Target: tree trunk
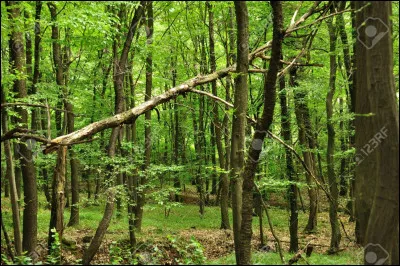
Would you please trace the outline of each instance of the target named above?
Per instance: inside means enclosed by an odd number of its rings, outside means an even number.
[[[305,101],[305,92],[296,88],[294,91],[295,105],[295,111],[298,128],[298,138],[303,151],[304,162],[306,163],[307,167],[312,173],[315,177],[316,171],[316,166],[315,157],[309,150],[314,148],[312,139],[313,135],[311,127],[311,123],[309,115],[309,110],[306,102]],[[312,233],[316,231],[317,225],[317,190],[310,174],[307,171],[306,175],[306,179],[309,198],[309,212],[308,221],[304,231],[307,233]],[[298,85],[296,81],[297,74],[296,73],[296,66],[290,70],[290,77],[289,82],[291,87],[297,87]]]
[[[135,226],[136,230],[141,231],[142,220],[143,214],[143,209],[145,202],[145,189],[143,188],[146,183],[146,179],[148,174],[147,170],[150,166],[151,158],[152,141],[151,132],[151,109],[145,113],[145,154],[143,171],[145,172],[145,176],[140,177],[140,185],[142,188],[138,193],[138,198],[135,213]],[[153,67],[152,58],[152,51],[151,53],[152,46],[153,24],[153,6],[151,1],[146,5],[147,19],[146,31],[147,33],[147,45],[149,50],[146,60],[146,86],[145,101],[151,100],[152,80],[152,65]]]
[[[225,155],[225,172],[222,177],[221,184],[221,229],[231,229],[229,218],[229,212],[230,198],[229,194],[230,188],[230,183],[229,176],[231,160],[230,159],[231,151],[229,125],[228,108],[229,107],[225,106],[225,112],[223,122],[224,133]],[[227,60],[226,65],[228,66],[232,64],[236,61],[236,58],[234,50],[235,48],[235,40],[233,22],[234,17],[233,14],[233,8],[230,6],[229,11],[230,16],[229,23],[228,31],[229,37],[229,48],[226,44],[226,50]],[[231,103],[231,85],[233,88],[232,80],[229,74],[226,79],[225,96],[226,101]]]
[[[58,150],[57,157],[57,161],[56,166],[54,171],[52,187],[52,195],[51,214],[49,227],[48,238],[48,245],[49,255],[52,250],[52,245],[55,240],[54,234],[52,231],[54,228],[58,234],[60,241],[61,241],[63,235],[64,225],[63,221],[65,201],[64,191],[65,189],[65,184],[66,162],[67,146],[60,146]]]
[[[6,160],[6,177],[8,181],[10,190],[10,196],[12,212],[12,216],[14,237],[14,243],[16,256],[20,256],[22,253],[22,243],[20,225],[20,217],[18,201],[19,200],[17,192],[14,171],[13,155],[12,154],[10,141],[8,140],[4,142],[4,149]],[[6,108],[3,108],[2,111],[1,121],[2,125],[2,132],[8,132],[7,119],[8,115],[7,114]],[[1,90],[1,100],[2,104],[5,103],[5,94],[2,85]]]
[[[349,78],[349,84],[349,90],[348,101],[352,104],[349,108],[352,113],[355,113],[355,89],[357,81],[356,78],[356,58],[355,54],[356,46],[356,41],[354,41],[352,46],[353,48],[353,55],[351,58],[350,69],[345,71],[349,73],[351,78],[351,82]],[[353,166],[350,182],[349,194],[350,198],[349,202],[347,203],[347,207],[350,213],[350,221],[355,221],[356,223],[355,235],[357,244],[360,244],[359,237],[359,223],[355,217],[355,170]],[[355,18],[355,11],[351,12],[351,24],[353,29],[357,28],[356,27]],[[349,140],[350,147],[355,147],[355,134],[351,134]],[[350,128],[355,131],[355,120],[353,119],[350,123]],[[352,32],[352,39],[356,40],[357,34],[354,29]],[[355,5],[355,1],[351,1],[350,4],[352,9],[355,10]],[[353,159],[351,162],[355,161]]]
[[[364,264],[386,264],[397,265],[399,261],[399,159],[398,151],[399,145],[399,129],[398,106],[396,102],[395,87],[393,72],[393,49],[391,27],[391,2],[372,2],[356,14],[356,26],[360,27],[359,41],[356,42],[356,77],[357,81],[355,89],[356,98],[355,112],[360,115],[355,119],[356,133],[356,213],[360,228],[361,243],[366,246],[365,250]],[[368,27],[376,31],[377,35],[371,37],[367,32]],[[356,2],[356,9],[364,7],[367,2]]]
[[[44,192],[46,198],[47,204],[48,202],[47,206],[50,207],[51,203],[51,194],[49,188],[49,180],[48,175],[47,168],[43,167],[42,169],[43,183],[42,188]],[[40,120],[42,130],[44,130],[48,121],[47,120],[47,114],[45,109],[43,109],[41,113],[41,117],[42,116]],[[48,138],[51,138],[51,136],[48,136]]]
[[[89,265],[96,253],[101,244],[101,243],[109,225],[113,214],[115,197],[115,191],[112,187],[107,192],[107,201],[103,217],[99,224],[94,237],[93,238],[87,250],[86,249],[83,255],[82,262],[83,265]]]
[[[298,251],[298,218],[297,195],[298,188],[294,182],[296,182],[296,176],[294,172],[292,153],[289,149],[285,149],[286,171],[287,179],[293,183],[289,185],[288,192],[288,198],[290,209],[290,222],[289,226],[290,238],[290,244],[289,251],[294,253]],[[285,80],[283,75],[279,80],[280,87],[280,91],[279,98],[280,96],[281,116],[281,121],[282,135],[283,139],[288,145],[292,146],[292,141],[290,119],[290,114],[288,110],[288,106],[285,85]],[[280,66],[282,69],[282,64]]]
[[[79,189],[80,191],[79,174],[78,161],[74,151],[71,146],[69,150],[70,163],[71,171],[71,190],[72,194],[71,203],[71,212],[69,221],[68,226],[73,226],[79,224]],[[67,44],[65,48],[63,67],[64,84],[67,92],[69,77],[69,64],[70,66],[69,58],[71,57],[71,53],[69,45],[70,39],[70,29],[66,29],[66,38]],[[67,112],[66,116],[67,124],[67,133],[71,133],[74,132],[74,119],[73,106],[66,96],[64,100],[64,106]]]
[[[354,93],[354,80],[352,71],[352,58],[350,54],[350,48],[347,36],[345,25],[344,17],[342,13],[337,16],[337,24],[342,45],[343,49],[343,59],[346,72],[347,86],[348,87],[347,98],[349,112],[354,113],[354,101],[353,97]],[[341,162],[341,170],[340,195],[343,196],[347,195],[348,189],[351,188],[352,181],[354,178],[354,171],[348,171],[350,166],[347,164],[344,157]],[[352,195],[350,195],[350,199],[347,206],[350,207],[350,215],[353,216],[352,205]],[[350,147],[354,147],[354,137],[352,133],[349,139],[349,143]],[[341,140],[341,148],[342,152],[348,147],[344,142],[344,136]],[[345,8],[346,2],[342,1],[344,2],[339,2],[339,11],[344,10]],[[349,120],[349,126],[352,131],[354,128],[354,120]],[[341,129],[345,126],[343,122],[341,122]],[[341,106],[343,105],[343,101],[341,97]],[[345,176],[344,171],[347,171]]]
[[[252,227],[253,194],[254,182],[254,177],[257,170],[258,162],[262,147],[263,142],[266,135],[267,131],[272,123],[276,97],[276,83],[282,50],[282,43],[284,36],[283,23],[282,6],[282,2],[270,2],[273,9],[273,31],[272,52],[267,74],[265,75],[264,86],[264,107],[261,118],[257,122],[254,135],[248,153],[248,157],[242,174],[243,178],[243,202],[241,214],[242,218],[240,232],[240,244],[239,255],[237,263],[243,265],[247,265],[251,264],[251,249]],[[238,46],[238,50],[248,45],[248,41],[240,41],[242,47]],[[248,26],[248,21],[244,22],[238,20],[238,25],[244,24]],[[242,55],[238,52],[238,67]],[[241,36],[238,33],[238,42]],[[234,7],[238,7],[237,1]],[[241,27],[239,25],[239,33]],[[248,32],[244,34],[247,36]]]
[[[135,206],[137,202],[136,191],[137,184],[134,183],[137,181],[137,168],[131,173],[127,173],[127,179],[128,201],[128,224],[130,245],[130,249],[132,254],[134,254],[136,247],[136,239],[134,221]],[[130,101],[128,105],[131,108],[135,107],[135,85],[133,80],[132,69],[133,65],[132,61],[133,61],[134,54],[132,52],[129,67],[128,78],[129,82],[130,94]],[[137,140],[136,129],[136,123],[134,122],[128,129],[131,133],[126,135],[126,142],[136,144]],[[135,154],[136,150],[132,149],[133,156],[137,156]]]
[[[249,62],[248,55],[249,50],[248,43],[249,34],[248,29],[248,15],[246,2],[235,2],[235,9],[237,25],[237,60],[236,71],[239,75],[235,79],[234,106],[234,110],[232,122],[231,141],[231,170],[232,200],[233,222],[233,226],[235,249],[235,254],[237,263],[240,264],[242,260],[240,255],[241,249],[240,234],[242,218],[241,214],[242,212],[242,173],[244,165],[245,134],[246,122],[248,92],[247,79],[247,75]]]
[[[76,155],[72,147],[69,150],[71,170],[71,183],[72,199],[70,220],[69,221],[68,226],[73,226],[79,224],[79,188],[80,188],[78,168],[78,160],[76,159]],[[65,101],[66,110],[70,112],[67,115],[67,123],[68,133],[74,132],[74,114],[72,113],[73,107],[71,103]]]
[[[40,24],[42,5],[42,1],[37,1],[36,3],[35,20],[35,29],[34,52],[34,59],[33,74],[31,90],[31,94],[36,94],[37,92],[36,84],[39,82],[40,74],[40,60],[41,38],[41,33]],[[31,122],[31,126],[32,130],[35,130],[39,128],[40,123],[39,119],[40,111],[33,109],[32,112]]]
[[[219,165],[221,169],[225,169],[225,165],[224,154],[222,143],[222,137],[223,125],[220,121],[219,117],[218,106],[214,101],[213,106],[213,121],[215,136],[215,143],[217,147]],[[209,17],[209,38],[210,60],[210,69],[211,73],[216,71],[215,45],[214,36],[214,19],[213,17],[214,13],[212,9],[212,4],[209,2],[207,2]],[[216,81],[211,82],[212,91],[213,95],[218,96],[217,91],[217,86]],[[216,174],[213,177],[213,185],[211,194],[216,194]],[[222,172],[219,179],[222,180],[224,175]],[[215,152],[213,149],[213,153],[215,156]],[[223,215],[227,215],[225,214],[221,213]]]
[[[126,71],[125,67],[125,62],[120,62],[118,54],[118,50],[120,43],[120,36],[121,36],[118,32],[122,30],[121,28],[124,23],[126,12],[126,5],[120,5],[117,14],[120,23],[115,23],[116,30],[113,42],[112,50],[113,52],[113,81],[115,98],[114,103],[115,104],[114,111],[115,114],[118,114],[124,111],[125,98],[124,89],[124,74]],[[121,131],[123,127],[116,127],[112,129],[108,146],[107,150],[107,154],[112,160],[117,152],[117,141]],[[119,173],[115,169],[113,163],[110,163],[107,167],[107,178],[112,184],[119,185],[123,185],[120,181]],[[117,216],[121,216],[121,199],[118,193],[116,197],[117,211]],[[124,44],[123,49],[126,49]]]
[[[2,211],[0,208],[0,214],[1,230],[3,231],[4,239],[6,243],[8,255],[10,256],[12,261],[14,261],[14,255],[12,251],[11,245],[11,241],[10,240],[3,221]]]
[[[346,174],[347,165],[346,158],[343,156],[340,160],[340,188],[339,195],[342,196],[346,196],[347,194],[347,189],[348,187]],[[344,130],[345,130],[343,121],[342,119],[339,123],[339,127],[341,132],[340,143],[341,152],[344,154],[347,150],[346,145]],[[343,117],[343,98],[339,98],[339,103],[340,107],[339,113],[340,111],[340,117]]]
[[[32,151],[24,144],[20,144],[18,150],[20,157],[20,161],[24,186],[24,203],[25,205],[23,213],[23,250],[28,252],[29,257],[36,248],[37,240],[37,190],[35,169],[33,164]],[[16,26],[13,24],[11,25],[10,48],[11,74],[21,77],[23,75],[16,75],[16,73],[25,73],[25,67],[24,50],[23,37],[22,33],[17,31]],[[25,78],[18,78],[14,80],[13,88],[17,98],[23,98],[27,97],[26,82]],[[21,18],[19,5],[12,1],[7,1],[6,4],[10,8],[9,19],[13,22]],[[15,122],[23,124],[23,127],[27,128],[28,119],[28,115],[27,111],[21,108],[16,108],[20,116]]]
[[[331,239],[329,253],[333,254],[338,252],[341,236],[337,212],[338,212],[338,199],[339,193],[334,166],[335,137],[335,132],[333,118],[333,103],[332,103],[335,92],[336,70],[337,66],[336,61],[336,42],[337,38],[336,33],[336,26],[333,25],[333,19],[328,19],[327,22],[330,40],[330,67],[329,90],[326,99],[327,125],[328,138],[327,151],[327,171],[329,186],[329,191],[332,199],[329,202],[329,216],[331,227]]]

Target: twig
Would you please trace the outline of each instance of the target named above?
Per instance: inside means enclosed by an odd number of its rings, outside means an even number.
[[[353,12],[356,10],[352,9],[348,9],[346,10],[341,11],[331,14],[327,15],[316,20],[309,24],[301,26],[296,28],[290,29],[286,31],[286,34],[292,33],[293,31],[297,31],[297,30],[309,27],[312,25],[317,23],[330,17],[346,12]]]
[[[46,98],[46,103],[47,119],[47,137],[50,141],[51,139],[51,122],[50,107],[49,107],[47,99]]]
[[[1,108],[6,108],[16,106],[23,106],[36,107],[45,108],[49,108],[53,110],[62,112],[73,113],[73,112],[63,109],[56,108],[41,104],[35,104],[25,103],[17,102],[15,103],[5,103],[1,104]],[[74,114],[74,116],[79,117],[79,116],[83,116],[83,114]]]
[[[280,60],[281,63],[286,65],[290,65],[290,64],[298,66],[314,66],[321,67],[325,66],[323,64],[315,63],[297,63],[289,62],[282,60]],[[260,54],[256,55],[262,59],[266,60],[270,60],[271,58],[270,56],[266,56],[262,54]]]
[[[268,210],[267,206],[262,198],[262,196],[261,192],[256,184],[253,182],[255,187],[260,195],[261,196],[260,199],[266,214],[268,222],[271,232],[277,243],[277,246],[280,257],[283,264],[285,263],[285,260],[282,251],[281,243],[279,239],[275,233]]]

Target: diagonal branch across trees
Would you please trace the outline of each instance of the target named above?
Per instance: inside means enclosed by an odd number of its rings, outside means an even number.
[[[216,71],[207,75],[194,77],[171,89],[160,95],[156,96],[149,100],[131,109],[88,125],[71,133],[52,139],[50,145],[49,143],[43,153],[47,154],[56,151],[59,145],[68,145],[84,139],[93,135],[103,130],[120,126],[132,123],[141,115],[161,104],[169,101],[175,98],[179,95],[183,95],[190,92],[197,93],[193,88],[197,86],[211,82],[224,77],[236,70],[236,64]],[[292,31],[293,28],[296,27],[312,15],[317,12],[317,8],[320,2],[316,1],[310,9],[297,21],[286,30],[284,36],[288,37]],[[271,48],[272,40],[271,40],[251,53],[249,53],[249,61],[254,60],[261,53]]]

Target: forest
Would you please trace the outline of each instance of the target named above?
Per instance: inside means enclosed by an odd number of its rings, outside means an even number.
[[[104,264],[151,265],[205,264],[326,265],[399,265],[399,3],[387,1],[229,1],[1,1],[1,264],[93,265]]]

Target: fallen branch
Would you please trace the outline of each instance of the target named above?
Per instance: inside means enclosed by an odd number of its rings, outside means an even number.
[[[12,137],[17,133],[29,133],[33,132],[33,131],[26,128],[15,128],[13,129],[8,131],[4,134],[1,137],[1,142],[14,138]]]
[[[194,92],[196,91],[191,91],[194,87],[211,82],[224,77],[236,69],[236,64],[204,76],[200,76],[190,79],[158,96],[154,97],[148,101],[134,108],[105,119],[93,123],[69,134],[55,138],[51,142],[44,151],[45,154],[56,151],[58,145],[68,145],[86,138],[106,129],[132,123],[141,115],[153,109],[158,105],[176,98],[178,95],[182,95],[188,92]],[[295,23],[292,26],[296,27],[315,12],[316,8],[320,3],[320,1],[316,1],[310,9]],[[271,47],[272,41],[269,42],[258,48],[253,52],[249,54],[249,61],[252,61],[258,54],[263,52]],[[284,36],[289,36],[290,34],[289,29],[287,29]]]

